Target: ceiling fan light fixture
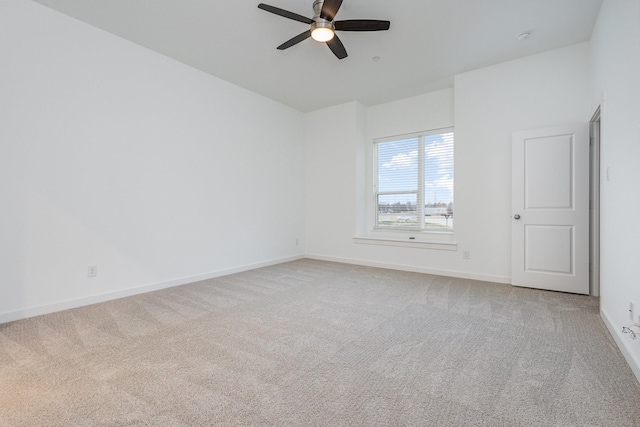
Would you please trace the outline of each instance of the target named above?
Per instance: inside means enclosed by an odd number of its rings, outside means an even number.
[[[335,34],[332,22],[322,21],[312,23],[311,30],[311,37],[315,40],[319,42],[326,42],[332,40]]]
[[[326,42],[330,40],[334,37],[334,31],[329,28],[316,28],[316,29],[312,31],[311,35],[314,40],[321,42]]]

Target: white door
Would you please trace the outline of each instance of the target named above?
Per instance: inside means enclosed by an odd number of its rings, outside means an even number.
[[[589,150],[588,127],[587,123],[575,125],[519,132],[513,133],[512,167],[512,285],[582,294],[589,294]]]

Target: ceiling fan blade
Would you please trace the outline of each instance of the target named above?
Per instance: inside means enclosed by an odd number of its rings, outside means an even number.
[[[312,24],[314,21],[311,19],[295,13],[279,8],[262,3],[258,4],[258,8],[277,15],[294,20],[308,24]]]
[[[332,39],[327,42],[326,42],[328,46],[338,59],[343,59],[347,57],[348,56],[346,50],[344,46],[336,34]]]
[[[320,17],[329,21],[333,21],[341,5],[343,0],[325,0],[321,10]]]
[[[390,21],[374,20],[344,20],[340,21],[334,21],[335,30],[344,31],[379,31],[388,30],[390,26]]]
[[[311,30],[308,30],[296,36],[277,47],[278,50],[284,50],[295,45],[308,38],[311,36]]]

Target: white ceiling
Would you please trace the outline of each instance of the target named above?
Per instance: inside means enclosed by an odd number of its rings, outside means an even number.
[[[350,101],[371,105],[387,102],[453,86],[453,78],[455,74],[589,40],[602,0],[345,0],[335,19],[382,19],[391,21],[390,31],[377,32],[338,32],[350,56],[339,61],[326,46],[309,39],[284,51],[276,50],[276,46],[309,28],[304,24],[257,9],[257,0],[33,0],[73,17],[242,87],[305,112]],[[262,0],[268,4],[311,17],[313,0]],[[532,32],[532,37],[519,42],[515,37],[523,32]]]

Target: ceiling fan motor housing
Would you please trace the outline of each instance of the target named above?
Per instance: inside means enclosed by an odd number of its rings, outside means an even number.
[[[312,33],[315,29],[322,28],[326,28],[335,31],[335,28],[333,22],[330,22],[322,18],[316,18],[315,23],[314,21],[311,25],[311,29]]]

